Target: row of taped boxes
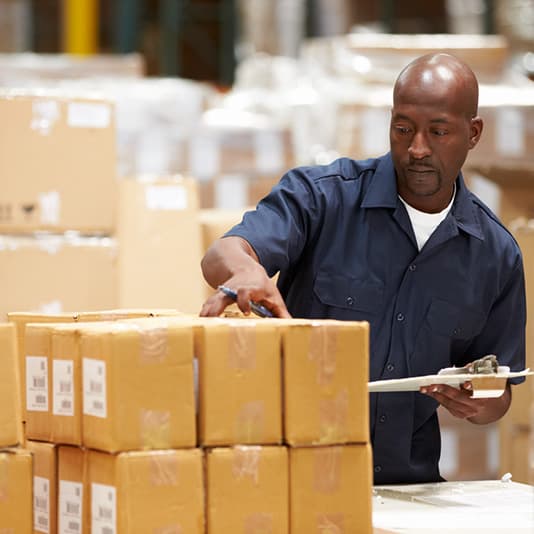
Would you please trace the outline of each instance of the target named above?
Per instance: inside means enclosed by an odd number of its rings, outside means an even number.
[[[176,315],[108,321],[87,322],[88,314],[79,323],[32,322],[36,320],[62,321],[67,314],[40,317],[27,314],[10,314],[10,319],[19,326],[20,346],[19,362],[23,384],[25,435],[27,439],[74,445],[111,452],[145,449],[185,448],[198,446],[273,445],[309,446],[369,442],[367,382],[368,372],[369,323],[327,320],[204,318]],[[0,441],[0,446],[15,444]],[[91,314],[96,320],[102,315]]]
[[[112,454],[75,447],[28,441],[27,448],[0,452],[0,531],[13,533],[112,534],[227,534],[231,532],[251,534],[371,533],[371,449],[369,444],[307,448],[287,448],[283,446],[247,446],[226,448],[143,451]]]

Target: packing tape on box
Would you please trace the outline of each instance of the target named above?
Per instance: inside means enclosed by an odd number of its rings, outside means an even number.
[[[232,472],[235,479],[240,480],[248,477],[257,485],[259,482],[259,463],[262,447],[258,446],[235,446],[233,449],[233,455]]]
[[[244,522],[244,534],[273,534],[273,515],[269,513],[258,512],[245,517]]]
[[[344,514],[324,514],[317,517],[317,532],[321,534],[344,534]]]
[[[139,333],[139,353],[141,362],[146,363],[157,363],[164,361],[168,353],[168,328],[153,328],[151,329],[142,329]]]
[[[319,493],[328,494],[332,494],[338,491],[340,486],[341,470],[341,463],[342,447],[336,446],[332,447],[318,448],[314,450],[314,490]]]
[[[310,360],[316,364],[317,368],[317,383],[321,386],[326,386],[330,384],[335,374],[336,370],[337,331],[339,329],[333,325],[326,325],[316,322],[312,322],[309,349],[308,354]]]
[[[318,443],[325,443],[342,442],[346,441],[345,436],[348,417],[349,401],[348,389],[343,389],[334,397],[320,400],[319,405],[319,416],[321,436]]]
[[[171,525],[157,528],[152,531],[152,534],[184,534],[184,531],[180,525],[176,524],[175,525]]]
[[[9,465],[9,453],[0,453],[0,502],[8,499],[9,487],[9,479],[8,475]]]
[[[228,364],[230,368],[239,371],[253,370],[256,366],[256,321],[231,321],[229,331],[228,341],[229,345],[228,352]]]
[[[157,487],[164,486],[178,486],[179,478],[178,459],[173,451],[154,451],[150,457],[150,480],[152,485]]]
[[[264,401],[259,400],[249,402],[244,404],[239,411],[236,417],[234,434],[235,442],[240,443],[261,442],[264,434],[265,418],[265,405]]]
[[[161,449],[170,448],[170,437],[171,433],[170,422],[170,411],[160,411],[154,410],[140,409],[140,426],[141,442],[144,447],[151,449]]]

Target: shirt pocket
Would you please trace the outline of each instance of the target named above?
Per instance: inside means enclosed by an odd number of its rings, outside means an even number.
[[[483,314],[472,309],[440,299],[433,299],[427,312],[426,321],[432,331],[437,334],[453,339],[462,340],[467,340],[473,338],[481,331],[484,321]]]
[[[365,280],[353,278],[338,274],[321,271],[317,276],[314,285],[314,292],[317,298],[325,305],[343,309],[371,313],[375,313],[381,308],[384,296],[384,284],[378,280],[374,279]]]

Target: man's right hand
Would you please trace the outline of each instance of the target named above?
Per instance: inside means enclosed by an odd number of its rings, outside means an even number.
[[[225,286],[237,292],[237,305],[242,312],[246,315],[251,313],[250,302],[251,301],[261,304],[270,310],[275,317],[280,317],[287,318],[291,317],[279,292],[273,281],[264,275],[263,280],[259,279],[254,280],[250,277],[246,277],[241,274],[235,276],[224,282]],[[225,308],[234,302],[231,298],[225,295],[219,290],[204,303],[200,313],[201,316],[218,316],[223,312]]]
[[[238,237],[227,237],[215,241],[202,260],[202,268],[205,278],[212,287],[223,285],[237,292],[237,304],[241,311],[247,315],[251,312],[250,305],[251,300],[266,307],[277,317],[287,318],[291,317],[281,296],[274,282],[268,276],[265,270],[261,265],[256,254],[248,242]],[[218,316],[233,302],[231,298],[218,291],[205,302],[200,312],[200,316]]]

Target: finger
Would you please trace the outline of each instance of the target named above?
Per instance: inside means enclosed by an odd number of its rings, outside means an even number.
[[[230,305],[233,301],[232,299],[220,293],[218,293],[211,296],[203,305],[199,316],[208,317],[214,317],[219,316],[223,312],[226,307]]]
[[[460,418],[465,418],[472,417],[479,413],[480,407],[478,404],[474,403],[462,393],[463,397],[456,395],[452,397],[448,394],[443,393],[439,386],[434,386],[429,388],[422,388],[427,390],[426,394],[431,397],[439,403],[453,415]]]

